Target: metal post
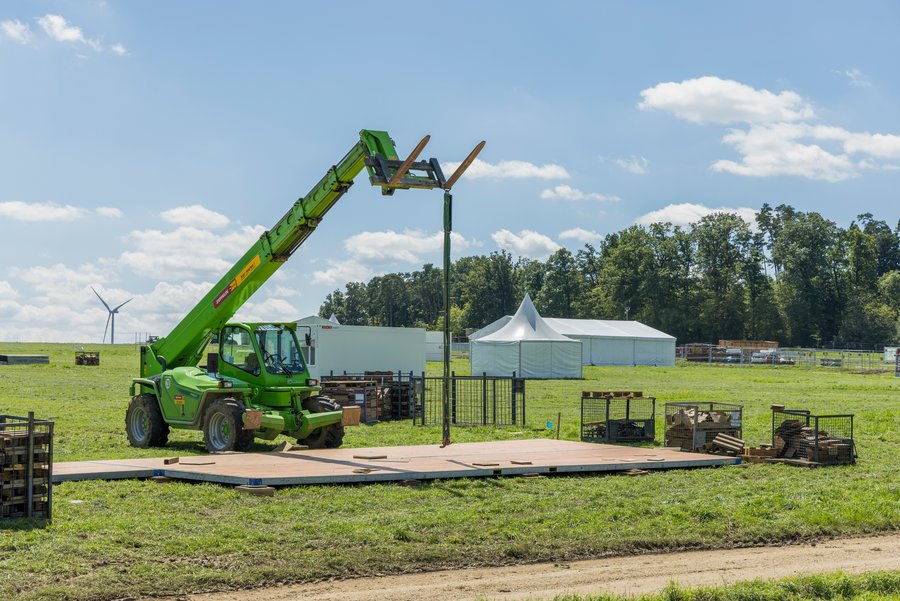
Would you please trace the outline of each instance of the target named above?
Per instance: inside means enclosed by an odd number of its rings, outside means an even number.
[[[450,260],[451,240],[450,235],[452,228],[452,196],[448,189],[444,193],[443,232],[444,236],[443,253],[443,289],[444,311],[444,328],[443,337],[444,341],[443,358],[444,363],[443,396],[442,447],[451,444],[450,435],[450,349],[451,345],[450,330]]]
[[[26,500],[27,504],[26,509],[26,516],[30,518],[33,517],[33,494],[34,484],[33,480],[34,468],[34,431],[35,425],[34,412],[29,412],[27,423],[27,447]]]
[[[486,372],[483,372],[482,377],[482,425],[486,426],[488,422],[487,411],[487,377]],[[494,413],[494,423],[496,426],[496,410]]]

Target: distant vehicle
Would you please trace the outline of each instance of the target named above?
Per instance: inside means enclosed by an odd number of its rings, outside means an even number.
[[[782,354],[776,349],[765,349],[763,350],[754,352],[751,356],[750,361],[751,364],[770,364],[793,365],[795,360]]]

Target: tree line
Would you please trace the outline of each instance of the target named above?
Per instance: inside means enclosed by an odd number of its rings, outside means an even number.
[[[712,213],[687,229],[667,223],[631,226],[574,252],[560,248],[545,261],[514,257],[506,251],[460,258],[451,266],[451,327],[454,332],[481,327],[514,311],[527,291],[541,314],[550,317],[637,320],[674,336],[681,342],[714,342],[720,339],[776,340],[784,346],[819,346],[868,347],[897,342],[900,325],[900,219],[894,227],[868,213],[860,215],[845,229],[815,212],[801,212],[788,205],[764,205],[752,225],[732,213]],[[366,282],[352,282],[328,295],[319,310],[324,318],[334,313],[341,323],[355,325],[412,326],[443,329],[442,270],[428,263],[416,272],[380,275]]]

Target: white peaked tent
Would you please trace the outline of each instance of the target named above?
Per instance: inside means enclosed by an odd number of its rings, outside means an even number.
[[[488,335],[472,341],[470,351],[471,373],[477,375],[507,376],[513,373],[526,378],[560,379],[582,377],[582,355],[581,342],[569,338],[553,330],[538,313],[531,300],[530,296],[526,295],[516,313],[503,327]]]

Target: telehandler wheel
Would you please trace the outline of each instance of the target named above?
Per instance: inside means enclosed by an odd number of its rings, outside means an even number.
[[[298,439],[298,444],[305,445],[311,449],[332,448],[337,448],[342,445],[344,434],[344,428],[341,423],[337,423],[317,429],[311,433],[311,435],[302,439]],[[331,398],[322,396],[311,397],[304,405],[304,408],[314,413],[318,413],[334,411],[339,411],[343,408]]]
[[[135,447],[142,448],[154,446],[163,446],[168,442],[169,428],[163,417],[156,397],[148,392],[133,397],[126,412],[126,431],[130,444]]]
[[[203,432],[205,445],[209,452],[241,451],[248,450],[254,439],[254,431],[243,429],[243,415],[245,408],[241,402],[231,398],[214,400],[206,409],[203,421]]]

